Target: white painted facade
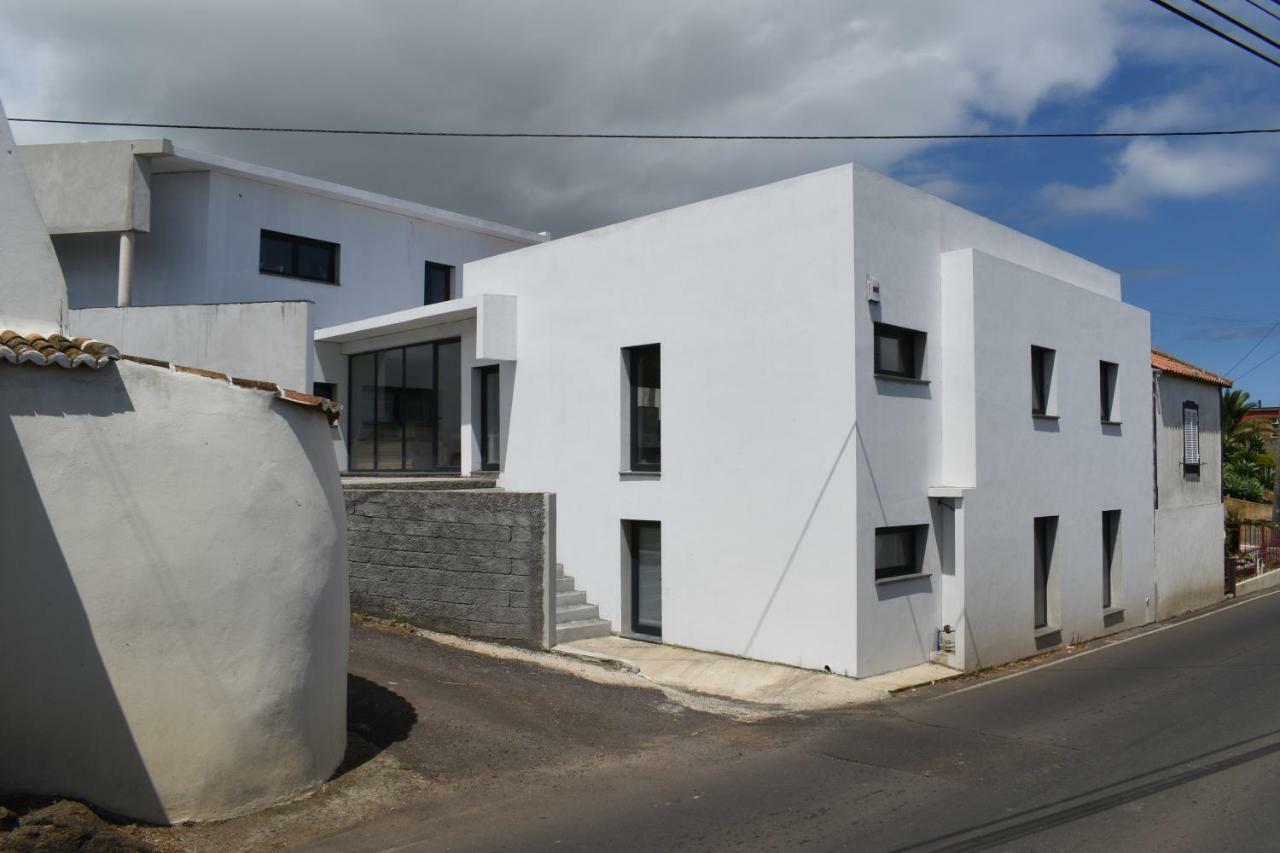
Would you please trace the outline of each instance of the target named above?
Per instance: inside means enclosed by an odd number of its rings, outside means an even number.
[[[1221,386],[1157,370],[1154,382],[1156,489],[1155,535],[1158,618],[1165,618],[1222,600],[1224,596],[1224,508],[1222,496]],[[1189,403],[1197,406],[1200,460],[1198,471],[1184,465],[1184,406]]]
[[[294,405],[271,393],[128,361],[72,369],[0,360],[0,650],[0,791],[75,797],[123,816],[156,822],[225,818],[296,797],[327,780],[343,758],[346,740],[348,602],[345,511],[326,418],[316,409]],[[66,328],[67,287],[0,107],[0,328],[51,334]]]
[[[33,175],[33,183],[66,277],[71,310],[121,306],[157,306],[308,301],[315,325],[328,326],[424,305],[426,262],[453,267],[453,296],[466,293],[464,263],[544,241],[546,236],[456,213],[264,167],[174,147],[167,139],[21,146],[20,153]],[[332,284],[259,272],[260,235],[263,229],[338,244],[338,282]],[[144,328],[149,316],[165,321],[157,312],[136,317],[126,330],[139,334],[115,339],[125,352],[149,356],[144,347],[165,330]],[[237,357],[234,339],[193,366],[218,370]],[[129,237],[128,303],[122,302],[126,273],[121,264],[122,234]],[[301,362],[311,380],[314,359]],[[291,364],[282,372],[297,373]]]
[[[478,468],[471,367],[498,362],[501,372],[502,487],[558,493],[557,550],[568,571],[618,632],[631,630],[623,520],[661,523],[663,642],[863,676],[927,661],[944,624],[958,631],[952,664],[973,669],[1153,619],[1149,323],[1146,313],[1122,302],[1116,274],[871,172],[848,165],[467,264],[467,298],[514,297],[514,358],[480,351],[466,330],[487,322],[482,302],[454,328],[434,324],[442,316],[380,318],[316,332],[340,372],[343,354],[462,335],[466,472]],[[622,348],[661,345],[662,473],[628,472],[628,389]],[[873,325],[876,320],[925,332],[924,382],[879,379],[874,372]],[[923,577],[875,582],[876,527],[928,525]],[[1033,623],[1033,517],[1060,518],[1051,582],[1052,632],[1036,632]],[[1055,348],[1057,419],[1035,419],[1031,413],[1030,346]],[[1102,612],[1101,513],[1122,510],[1122,555],[1110,613]],[[1117,425],[1099,422],[1099,360],[1118,363]],[[868,277],[881,283],[881,302],[868,302]]]

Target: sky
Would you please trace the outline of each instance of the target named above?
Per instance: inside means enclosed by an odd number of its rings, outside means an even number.
[[[175,2],[171,0],[0,0],[0,95],[10,116],[189,123],[396,129],[773,134],[1195,129],[1213,127],[1280,127],[1280,70],[1142,0],[442,0]],[[1178,139],[928,142],[720,142],[456,140],[77,128],[14,124],[19,143],[166,135],[178,145],[319,177],[559,236],[854,160],[1122,273],[1125,300],[1151,311],[1153,345],[1233,378],[1267,404],[1280,404],[1280,136]],[[1216,0],[1219,6],[1280,37],[1280,23],[1242,0]]]

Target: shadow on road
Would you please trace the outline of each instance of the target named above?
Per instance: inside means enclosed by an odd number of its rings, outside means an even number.
[[[342,762],[330,779],[337,778],[362,765],[393,744],[407,739],[418,720],[418,715],[412,704],[394,691],[362,677],[348,674],[348,704],[347,717],[348,739],[346,753]]]
[[[1123,779],[1102,787],[1017,813],[1002,819],[987,822],[895,849],[889,853],[915,853],[920,850],[935,853],[962,853],[985,850],[1109,810],[1280,752],[1280,729],[1188,758],[1183,761]],[[1253,745],[1251,749],[1233,754],[1226,754]]]

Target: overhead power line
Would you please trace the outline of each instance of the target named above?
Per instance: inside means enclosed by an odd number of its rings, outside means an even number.
[[[674,141],[929,141],[962,140],[1143,138],[1164,137],[1202,137],[1280,134],[1280,128],[1273,127],[1159,131],[1074,131],[1038,132],[838,134],[718,134],[621,132],[613,133],[568,132],[399,130],[226,125],[225,124],[83,120],[23,117],[10,117],[9,122],[86,126],[308,134],[415,137],[526,139],[643,140]]]
[[[1195,25],[1227,41],[1280,69],[1280,61],[1271,56],[1236,38],[1164,0],[1150,0],[1154,3]]]
[[[1275,47],[1280,48],[1280,42],[1253,27],[1241,20],[1215,7],[1204,0],[1191,0],[1195,3],[1221,18],[1248,32],[1255,37]]]
[[[1259,368],[1263,366],[1278,356],[1280,356],[1280,350],[1277,350],[1256,364],[1232,381],[1237,383]]]
[[[1245,0],[1251,5],[1268,15],[1280,21],[1280,13],[1275,12],[1264,6],[1257,0]]]
[[[1258,341],[1234,364],[1226,371],[1224,375],[1228,376],[1241,364],[1260,347],[1263,342],[1280,326],[1280,319],[1273,324],[1268,329]]]

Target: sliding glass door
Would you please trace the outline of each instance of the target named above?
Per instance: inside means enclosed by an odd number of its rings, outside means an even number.
[[[461,423],[460,342],[455,339],[358,354],[349,357],[350,399],[351,404],[348,471],[422,471],[459,472],[461,465]]]

